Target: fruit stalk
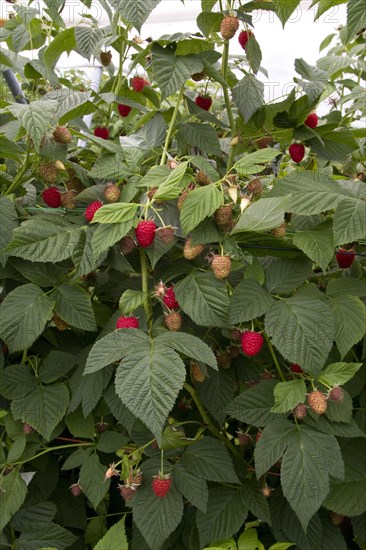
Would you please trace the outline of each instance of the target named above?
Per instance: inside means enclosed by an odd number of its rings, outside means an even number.
[[[185,88],[183,84],[180,90],[175,106],[171,120],[169,126],[166,138],[163,149],[163,152],[160,163],[161,166],[165,164],[169,145],[174,129],[174,127],[179,110],[180,104],[183,98]]]
[[[263,335],[271,355],[274,363],[278,372],[278,374],[282,382],[285,382],[286,380],[280,366],[272,345],[268,337],[264,331]]]
[[[222,60],[222,75],[225,81],[225,85],[223,85],[223,92],[230,125],[231,135],[232,140],[236,134],[236,128],[231,106],[227,83],[227,78],[229,55],[229,41],[225,41],[224,46]],[[228,162],[227,167],[227,172],[232,168],[234,156],[234,147],[232,144],[230,147]]]
[[[140,247],[140,260],[142,279],[142,290],[144,299],[143,303],[147,324],[151,330],[151,324],[152,318],[149,299],[148,278],[148,271],[146,257],[144,249]]]

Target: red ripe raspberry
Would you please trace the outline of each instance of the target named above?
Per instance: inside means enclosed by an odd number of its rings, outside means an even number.
[[[94,201],[88,205],[85,210],[84,214],[87,221],[90,222],[93,220],[96,211],[102,207],[103,203],[100,201]]]
[[[125,117],[127,117],[131,111],[132,109],[133,108],[127,105],[122,104],[118,104],[118,109],[120,116]]]
[[[342,388],[338,386],[335,386],[329,391],[328,396],[332,401],[337,402],[342,402],[344,399],[344,392]]]
[[[108,140],[109,136],[109,132],[108,128],[104,127],[96,127],[94,130],[94,136],[107,140]]]
[[[204,95],[200,95],[195,98],[195,103],[202,109],[208,112],[212,104],[212,99],[210,96]]]
[[[122,316],[117,319],[116,326],[117,329],[128,328],[139,328],[139,322],[137,318],[132,316],[128,317]]]
[[[253,33],[250,31],[241,31],[238,38],[239,43],[244,50],[250,37],[252,36],[254,37]]]
[[[154,492],[157,497],[164,498],[167,494],[172,484],[172,481],[170,477],[166,476],[161,477],[160,473],[159,476],[154,476],[154,477],[152,481],[152,488]]]
[[[318,117],[316,113],[310,113],[304,122],[305,125],[312,129],[316,128],[318,124]]]
[[[61,206],[61,194],[59,190],[55,187],[51,187],[46,189],[42,192],[42,198],[46,205],[52,208],[57,208]]]
[[[289,149],[289,153],[292,160],[297,163],[300,163],[304,157],[305,153],[305,148],[303,144],[295,143],[294,143],[290,145]]]
[[[157,225],[151,220],[144,220],[139,222],[135,230],[136,239],[139,245],[144,248],[151,246],[155,238],[155,232]]]
[[[252,331],[246,331],[242,334],[241,341],[241,345],[243,353],[249,356],[255,356],[260,352],[262,347],[264,343],[264,339],[261,333],[259,333]]]
[[[290,367],[291,372],[300,374],[304,372],[303,371],[301,367],[297,364],[292,364]]]
[[[339,249],[336,254],[336,259],[339,266],[340,267],[344,269],[350,267],[354,260],[355,256],[355,252],[352,250],[347,250],[343,248],[339,248]]]
[[[176,299],[173,286],[166,290],[163,300],[164,304],[170,309],[175,309],[179,308],[179,304]]]
[[[150,84],[144,79],[144,78],[136,76],[131,79],[131,86],[135,92],[142,92],[145,86]]]

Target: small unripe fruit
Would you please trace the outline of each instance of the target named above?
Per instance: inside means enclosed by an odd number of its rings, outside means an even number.
[[[308,396],[308,404],[312,411],[319,415],[324,414],[327,408],[327,400],[325,395],[321,392],[317,390],[311,392]]]
[[[197,183],[198,183],[203,186],[208,185],[212,182],[211,181],[210,179],[206,174],[206,173],[201,170],[197,173],[196,179]]]
[[[214,274],[217,279],[222,279],[227,278],[231,271],[231,258],[228,256],[219,255],[215,255],[212,260],[211,266]]]
[[[136,494],[136,488],[132,486],[120,485],[119,483],[118,487],[120,494],[120,495],[126,502],[132,500]]]
[[[173,331],[176,332],[180,330],[181,329],[182,321],[182,317],[180,313],[176,311],[173,311],[165,316],[164,318],[164,322],[169,331]]]
[[[328,398],[335,402],[342,402],[344,399],[344,392],[342,388],[338,386],[334,386],[328,393]]]
[[[220,30],[221,35],[224,40],[229,40],[233,38],[239,27],[239,21],[236,17],[230,16],[226,16],[222,21],[221,23]]]
[[[131,236],[124,236],[119,242],[119,249],[122,253],[122,254],[126,255],[130,254],[133,250],[137,248],[136,244]]]
[[[296,419],[302,420],[307,414],[307,408],[305,404],[298,404],[293,411],[293,414]]]
[[[100,60],[102,65],[105,66],[109,66],[111,62],[112,58],[112,54],[111,51],[101,51],[100,54]]]
[[[192,363],[191,366],[191,378],[195,381],[199,383],[202,383],[205,379],[205,375],[202,371],[198,363]]]
[[[103,192],[103,195],[106,200],[110,203],[114,203],[118,202],[120,198],[121,192],[120,188],[116,185],[112,183],[108,183],[105,188]]]
[[[260,179],[256,178],[249,182],[246,188],[246,191],[250,194],[254,196],[259,196],[262,194],[263,190],[263,185]]]
[[[77,484],[73,484],[69,487],[70,489],[70,493],[71,491],[72,496],[76,497],[80,495],[82,491],[80,486],[79,483],[75,483]]]
[[[30,435],[35,432],[34,431],[33,427],[29,424],[27,423],[23,423],[22,427],[24,435]]]
[[[189,238],[186,242],[184,246],[183,254],[186,259],[191,260],[195,258],[204,251],[204,247],[202,244],[198,244],[193,246],[191,244],[191,238]]]
[[[170,244],[174,242],[175,236],[175,228],[171,226],[163,226],[165,227],[158,228],[156,231],[156,235],[159,239],[159,240],[165,244]]]
[[[68,329],[69,327],[69,325],[64,321],[55,313],[52,319],[56,327],[59,331],[64,331]]]
[[[222,205],[215,211],[214,216],[216,223],[221,226],[225,225],[231,221],[232,219],[232,209],[231,205]]]
[[[286,233],[287,225],[288,224],[284,223],[282,225],[277,228],[272,229],[271,231],[272,235],[276,237],[281,238],[285,237]]]
[[[232,360],[230,353],[227,351],[223,351],[225,352],[216,355],[216,356],[218,367],[225,370],[230,368],[231,364],[231,358]]]
[[[54,130],[53,135],[53,137],[54,141],[63,144],[68,144],[72,142],[72,135],[66,126],[59,126]]]
[[[248,446],[252,443],[252,439],[250,435],[249,434],[238,431],[237,433],[238,437],[239,445],[244,448]]]
[[[63,192],[61,196],[61,200],[62,206],[63,206],[67,209],[74,209],[76,206],[76,202],[75,198],[76,194],[76,191],[72,190],[69,191]]]

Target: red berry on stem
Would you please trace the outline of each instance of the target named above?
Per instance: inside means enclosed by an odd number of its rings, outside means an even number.
[[[132,316],[128,317],[122,316],[117,319],[116,326],[117,329],[128,328],[139,328],[139,322],[137,318]]]
[[[305,125],[312,129],[316,128],[318,124],[318,117],[316,113],[310,113],[304,122]]]
[[[109,132],[108,128],[104,127],[96,127],[94,130],[94,136],[107,140],[108,140],[109,136]]]
[[[90,222],[93,220],[94,216],[96,211],[103,206],[103,203],[100,201],[94,201],[88,205],[85,210],[85,212],[84,214],[87,221]]]
[[[206,95],[198,95],[195,99],[195,103],[202,109],[208,112],[212,104],[212,99],[210,96]]]
[[[42,196],[43,200],[49,207],[53,208],[57,208],[61,206],[61,194],[59,190],[55,187],[51,187],[46,189],[42,192]]]
[[[259,333],[252,331],[246,331],[242,334],[241,341],[241,345],[243,353],[249,356],[255,356],[260,352],[262,347],[264,343],[264,339],[261,333]]]
[[[163,300],[164,304],[170,309],[175,309],[179,308],[179,304],[177,300],[176,299],[173,286],[166,290]]]
[[[325,395],[321,392],[317,390],[315,390],[308,394],[308,402],[309,406],[312,410],[314,412],[317,414],[324,414],[327,408],[327,400]]]
[[[239,43],[243,49],[245,49],[248,41],[251,36],[255,37],[251,31],[241,31],[238,38]]]
[[[304,372],[303,371],[301,367],[297,364],[292,364],[290,367],[291,372],[300,374]]]
[[[139,222],[135,230],[136,239],[139,245],[144,248],[151,246],[155,238],[155,232],[157,225],[151,220],[144,220]]]
[[[328,395],[329,399],[330,399],[335,402],[342,402],[344,399],[344,392],[342,388],[338,386],[334,386],[329,392]]]
[[[300,163],[304,157],[305,153],[305,148],[303,144],[294,143],[290,145],[289,149],[289,153],[292,160],[297,163]]]
[[[336,259],[339,266],[340,267],[344,269],[350,267],[354,260],[355,256],[355,252],[352,250],[347,250],[343,248],[339,248],[336,254]]]
[[[142,92],[145,86],[150,84],[145,80],[145,79],[141,77],[136,76],[131,79],[131,86],[135,92]]]
[[[120,116],[125,117],[127,117],[131,111],[132,109],[133,108],[127,105],[122,104],[118,104],[118,109]]]
[[[154,492],[157,497],[164,498],[167,494],[169,491],[172,484],[172,481],[170,477],[166,476],[161,477],[160,473],[159,476],[154,476],[153,480],[152,481],[152,488]]]

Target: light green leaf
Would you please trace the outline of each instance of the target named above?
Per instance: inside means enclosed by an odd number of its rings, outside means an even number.
[[[179,392],[183,385],[186,375],[185,365],[179,356],[171,349],[159,342],[154,341],[151,345],[146,344],[134,349],[132,354],[125,357],[118,368],[116,374],[115,385],[117,393],[126,407],[147,426],[156,437],[160,439],[162,430],[167,417],[173,406]]]
[[[148,335],[137,329],[118,329],[97,341],[91,350],[88,357],[84,374],[91,374],[124,357],[142,346],[146,346],[149,341]]]
[[[77,26],[75,29],[76,50],[78,54],[90,61],[91,56],[95,53],[96,47],[104,35],[104,31],[100,28],[89,27],[81,26]]]
[[[110,479],[105,479],[105,474],[108,468],[103,466],[102,465],[99,460],[98,455],[94,453],[84,461],[80,469],[79,482],[83,492],[94,507],[96,509],[106,493],[109,491]]]
[[[263,430],[260,438],[255,447],[254,454],[256,473],[257,479],[260,479],[276,462],[282,458],[283,454],[293,438],[294,425],[284,418],[278,418],[278,417]]]
[[[125,314],[129,314],[133,312],[144,303],[144,293],[141,291],[137,291],[129,289],[124,291],[119,301],[119,307],[121,311]]]
[[[339,245],[346,244],[361,239],[365,239],[366,235],[365,213],[366,209],[366,201],[361,198],[344,198],[339,205],[334,216],[334,239],[336,244]]]
[[[234,470],[230,455],[226,447],[216,439],[209,437],[204,437],[187,448],[181,457],[180,463],[191,473],[206,480],[231,483],[240,483]]]
[[[238,108],[240,113],[246,124],[252,116],[264,103],[264,84],[251,74],[248,74],[233,88],[233,98],[235,103]]]
[[[300,3],[300,0],[273,0],[275,11],[281,22],[284,28],[285,24],[290,18],[292,14],[297,8]]]
[[[0,310],[0,337],[8,346],[11,353],[29,348],[42,333],[47,322],[52,317],[53,302],[39,287],[33,284],[27,284],[18,287],[7,295],[1,305]]]
[[[284,382],[279,382],[276,386],[274,390],[275,403],[270,412],[281,413],[285,413],[291,411],[299,404],[305,402],[307,389],[304,380],[300,379],[296,380],[292,380]]]
[[[90,91],[85,92],[73,91],[70,93],[70,88],[61,88],[47,93],[44,97],[45,100],[58,100],[56,116],[60,124],[64,124],[73,118],[73,115],[77,113],[79,108],[89,100],[92,92]]]
[[[249,64],[254,74],[257,74],[260,68],[261,63],[262,59],[262,54],[260,46],[255,37],[253,33],[249,38],[245,48],[245,53]]]
[[[339,295],[332,298],[328,301],[329,306],[333,312],[336,325],[336,331],[335,340],[342,359],[352,347],[362,339],[366,331],[366,306],[359,297],[347,295]]]
[[[366,25],[366,19],[365,8],[363,0],[349,0],[347,3],[347,29],[346,33],[347,39],[349,42],[357,32],[363,29]]]
[[[6,197],[2,197],[0,200],[0,217],[1,221],[0,232],[0,253],[8,244],[12,238],[13,231],[18,225],[17,218],[17,214],[13,203]]]
[[[227,408],[227,413],[237,419],[248,424],[252,424],[258,427],[264,426],[272,422],[279,417],[270,411],[274,403],[274,388],[278,381],[272,380],[268,380],[262,382],[251,388],[243,392],[230,403]]]
[[[187,169],[188,162],[183,162],[170,172],[167,177],[163,178],[163,181],[159,182],[158,189],[154,195],[154,199],[159,199],[170,200],[178,197],[182,189],[182,185],[181,184]]]
[[[222,327],[227,325],[228,312],[229,306],[229,299],[225,283],[216,279],[212,273],[205,273],[197,271],[192,271],[189,275],[177,283],[174,288],[175,294],[182,309],[197,325]]]
[[[34,144],[36,151],[39,152],[41,142],[51,123],[51,121],[55,115],[57,110],[57,102],[53,100],[47,101],[42,100],[38,101],[34,101],[29,104],[14,104],[8,107],[12,113],[19,121],[32,140]]]
[[[189,502],[199,510],[205,513],[207,509],[208,494],[208,490],[206,481],[199,477],[189,472],[178,462],[174,466],[173,472],[174,482],[179,490]]]
[[[362,365],[362,363],[332,363],[325,368],[322,372],[318,378],[319,382],[328,386],[343,385],[351,379],[355,375]]]
[[[111,550],[114,548],[118,548],[118,550],[128,550],[129,547],[125,531],[125,516],[119,522],[115,524],[110,528],[106,534],[98,543],[94,548],[94,550]]]
[[[75,284],[64,283],[56,288],[52,295],[56,302],[55,307],[56,313],[68,324],[82,330],[91,331],[95,331],[97,328],[91,301],[91,296],[86,290]]]
[[[326,360],[332,346],[335,330],[334,317],[329,307],[322,300],[299,295],[295,295],[287,300],[282,300],[273,305],[267,313],[265,320],[265,329],[268,335],[272,338],[272,342],[284,357],[292,363],[300,364],[303,369],[315,375],[319,373]]]
[[[131,24],[140,32],[143,24],[147,19],[151,13],[160,2],[160,0],[124,0],[122,3],[117,0],[112,0],[112,4],[115,8],[120,14],[124,20]]]
[[[0,531],[2,531],[12,517],[19,509],[22,505],[25,499],[27,491],[26,483],[25,483],[17,469],[13,469],[8,475],[2,477],[0,484],[0,507],[1,511],[0,520]]]
[[[98,210],[96,212],[93,218],[93,223],[96,222],[112,224],[117,223],[126,222],[132,219],[135,215],[140,204],[128,203],[114,203],[112,204],[107,204],[103,206]]]
[[[262,198],[250,205],[244,211],[239,218],[237,223],[233,229],[233,233],[244,231],[264,231],[280,226],[284,221],[284,215],[288,208],[290,197],[282,197],[280,198]]]
[[[152,118],[137,132],[128,136],[120,137],[120,142],[122,147],[127,150],[126,155],[129,149],[135,150],[139,149],[148,151],[153,149],[162,145],[165,139],[166,133],[166,126],[165,121],[162,115],[159,113]],[[116,174],[115,178],[119,178],[122,176]],[[124,168],[127,169],[128,165]],[[100,140],[106,142],[106,140]]]
[[[266,269],[266,274],[265,285],[269,292],[273,294],[280,293],[288,293],[293,292],[293,290],[303,284],[312,273],[312,265],[310,261],[305,258],[299,258],[295,260],[285,259],[276,259],[269,264]]]
[[[64,416],[69,403],[69,393],[65,384],[59,383],[48,386],[39,386],[30,393],[24,397],[13,400],[11,404],[11,409],[15,419],[19,419],[29,424],[48,441],[54,429]]]
[[[203,152],[209,154],[220,156],[221,152],[220,143],[217,136],[216,130],[210,124],[196,123],[186,123],[181,126],[178,134],[182,141],[191,147],[195,146]]]
[[[103,252],[97,257],[95,257],[92,247],[92,240],[94,232],[98,228],[94,227],[84,227],[80,236],[80,238],[73,251],[72,256],[72,260],[75,267],[76,275],[80,277],[94,271],[105,258],[107,255],[107,251]]]
[[[246,322],[261,316],[266,313],[274,301],[268,292],[255,280],[248,279],[239,283],[235,288],[230,300],[229,323],[233,325],[239,323]]]
[[[93,235],[91,244],[92,246],[94,257],[97,258],[101,254],[107,250],[112,246],[118,241],[128,234],[132,228],[134,224],[134,220],[133,219],[126,222],[111,224],[99,225]]]
[[[265,148],[257,151],[246,155],[236,162],[234,166],[238,174],[243,175],[250,175],[255,174],[264,168],[259,164],[266,164],[273,160],[279,153],[277,149]]]
[[[51,68],[57,61],[61,55],[65,51],[69,53],[76,48],[75,31],[75,27],[70,27],[57,35],[51,42],[44,52],[43,58],[44,62],[48,68]]]
[[[331,221],[327,221],[319,225],[314,228],[296,233],[293,237],[293,243],[305,253],[309,258],[320,266],[324,272],[334,256],[334,241]]]
[[[186,234],[199,225],[200,222],[214,213],[223,202],[223,196],[215,185],[211,184],[203,187],[200,187],[189,193],[184,203],[180,214],[180,218],[184,234]]]
[[[161,334],[155,338],[154,343],[158,342],[173,349],[178,352],[188,356],[189,357],[195,359],[204,363],[216,370],[218,370],[216,358],[211,348],[198,337],[182,332],[173,333],[169,332]]]
[[[258,535],[256,529],[252,528],[247,528],[240,536],[238,540],[238,550],[258,550],[260,544],[258,539]]]

